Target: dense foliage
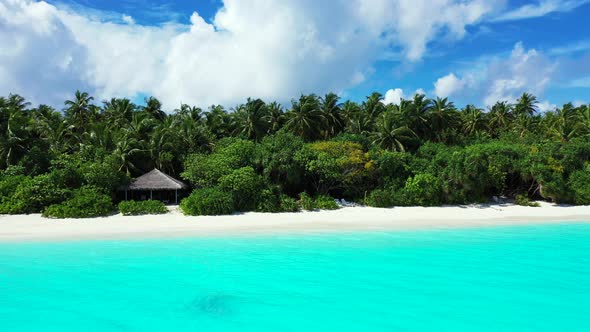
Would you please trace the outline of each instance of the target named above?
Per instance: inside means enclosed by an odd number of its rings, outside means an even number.
[[[43,216],[54,218],[89,218],[93,217],[106,216],[110,214],[114,211],[114,207],[112,203],[111,198],[95,188],[91,187],[84,187],[74,191],[71,198],[61,203],[57,204],[51,205],[44,210]]]
[[[118,208],[120,213],[125,216],[136,215],[146,215],[151,214],[151,215],[168,213],[168,209],[163,202],[152,200],[148,200],[144,201],[123,201],[118,204]]]
[[[180,204],[180,209],[187,215],[197,216],[204,215],[226,215],[234,212],[234,203],[232,194],[221,190],[217,188],[207,188],[201,189],[194,190],[190,196],[182,200]]]
[[[154,168],[184,179],[197,190],[180,204],[187,215],[224,214],[247,211],[276,212],[335,208],[334,197],[376,206],[456,204],[487,201],[494,195],[516,199],[523,204],[538,199],[561,203],[590,204],[590,107],[568,104],[552,111],[538,112],[536,97],[524,93],[514,105],[501,101],[485,110],[469,105],[460,109],[447,99],[429,99],[421,94],[395,105],[385,105],[380,94],[374,93],[361,103],[341,102],[336,94],[300,96],[286,109],[278,103],[252,99],[229,110],[217,104],[206,110],[184,104],[167,114],[155,98],[147,98],[144,106],[137,106],[127,99],[113,99],[97,103],[87,93],[76,92],[73,99],[65,102],[63,112],[46,105],[32,106],[17,94],[0,98],[0,213],[45,213],[49,215],[66,215],[66,210],[82,204],[90,189],[115,203],[118,186]]]

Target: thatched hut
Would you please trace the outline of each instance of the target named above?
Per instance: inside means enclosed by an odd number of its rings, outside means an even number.
[[[164,173],[157,169],[153,169],[153,170],[135,179],[128,185],[121,188],[121,190],[125,192],[125,200],[132,199],[140,200],[153,199],[160,200],[166,203],[174,202],[178,205],[178,199],[179,191],[182,192],[189,187],[186,184]]]

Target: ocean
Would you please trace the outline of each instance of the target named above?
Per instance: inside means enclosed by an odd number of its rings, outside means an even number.
[[[493,227],[412,231],[288,235],[243,236],[156,240],[127,240],[0,244],[0,331],[466,331],[590,331],[590,224],[564,223],[552,225]]]

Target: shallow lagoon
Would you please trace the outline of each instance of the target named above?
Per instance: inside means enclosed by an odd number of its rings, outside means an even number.
[[[78,330],[101,331],[258,331],[262,330],[285,331],[380,331],[404,330],[419,331],[544,331],[590,331],[590,224],[558,224],[554,225],[498,227],[401,232],[329,234],[161,240],[100,241],[11,244],[0,244],[0,325],[4,331],[55,331]]]

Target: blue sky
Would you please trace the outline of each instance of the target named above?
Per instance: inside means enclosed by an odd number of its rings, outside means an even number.
[[[139,0],[51,0],[44,2],[29,0],[0,0],[7,10],[0,10],[0,40],[12,40],[20,46],[14,53],[0,54],[0,94],[20,93],[38,103],[58,103],[78,88],[94,93],[98,100],[111,97],[127,97],[140,100],[147,95],[156,95],[170,110],[182,102],[205,106],[218,102],[230,107],[250,96],[287,103],[302,93],[335,91],[344,97],[359,101],[374,91],[384,94],[387,102],[399,102],[400,97],[410,98],[417,90],[431,96],[448,97],[461,106],[470,103],[485,107],[497,100],[511,101],[526,90],[538,95],[543,111],[570,101],[577,103],[590,103],[590,26],[587,22],[590,12],[590,0],[491,1],[487,0],[333,0],[329,1],[297,0],[268,1],[256,0],[201,0],[187,1]]]

